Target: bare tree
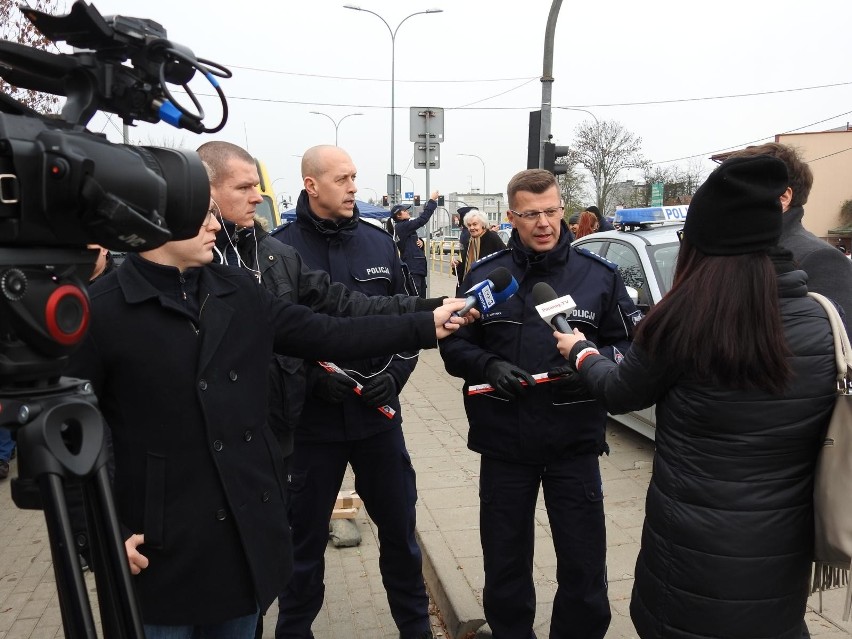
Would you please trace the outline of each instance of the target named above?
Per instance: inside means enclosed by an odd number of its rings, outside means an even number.
[[[564,209],[567,216],[586,207],[584,203],[588,198],[588,188],[586,176],[581,173],[576,162],[572,162],[567,158],[559,158],[556,163],[560,165],[565,165],[567,173],[557,176]]]
[[[706,177],[706,172],[700,161],[692,160],[686,165],[672,165],[667,167],[655,166],[647,166],[644,171],[644,179],[646,187],[646,200],[644,205],[650,204],[650,196],[651,184],[660,183],[664,184],[663,193],[663,203],[667,205],[687,204],[691,201],[691,197]]]
[[[42,50],[50,50],[54,52],[58,52],[56,45],[40,33],[24,15],[17,0],[0,0],[0,40],[6,40],[23,44]],[[34,110],[44,114],[53,114],[58,113],[60,100],[57,96],[28,89],[14,87],[0,77],[0,91],[8,95]],[[30,8],[52,14],[59,13],[59,0],[31,0],[28,4]]]
[[[613,197],[618,181],[618,174],[625,168],[643,168],[648,164],[641,153],[641,139],[625,129],[621,124],[615,121],[591,122],[586,121],[579,125],[575,132],[575,140],[571,147],[571,159],[585,167],[590,173],[594,185],[596,205],[604,215],[611,212],[615,205]]]

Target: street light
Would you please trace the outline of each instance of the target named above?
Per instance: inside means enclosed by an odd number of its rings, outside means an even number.
[[[463,153],[458,153],[457,155],[477,158],[482,164],[483,168],[483,185],[482,190],[483,196],[485,193],[485,164],[481,157],[477,155],[473,154]]]
[[[444,11],[436,8],[415,12],[402,19],[397,25],[395,29],[392,29],[386,20],[379,14],[371,10],[362,8],[355,5],[348,4],[343,6],[344,8],[369,13],[380,19],[388,29],[392,41],[391,64],[392,69],[391,76],[391,109],[390,158],[390,175],[395,175],[394,149],[395,117],[395,41],[396,33],[404,22],[415,15],[437,13]],[[392,199],[392,203],[396,204],[396,193],[389,194]]]
[[[310,114],[322,115],[328,118],[333,124],[335,128],[335,146],[338,146],[338,129],[340,124],[344,120],[349,117],[356,116],[360,116],[364,113],[351,113],[344,116],[337,121],[336,121],[329,115],[323,112],[311,111]]]
[[[557,106],[552,108],[567,110],[580,111],[589,114],[594,120],[599,128],[600,124],[598,119],[593,112],[582,108],[561,106]]]

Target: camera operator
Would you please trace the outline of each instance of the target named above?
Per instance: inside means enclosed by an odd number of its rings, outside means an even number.
[[[398,317],[328,318],[270,295],[243,270],[211,264],[216,234],[221,227],[211,208],[196,236],[130,256],[112,273],[98,280],[90,289],[92,315],[89,333],[73,360],[69,375],[90,379],[112,433],[115,457],[115,499],[131,570],[135,578],[147,639],[204,632],[235,639],[254,637],[259,607],[265,610],[289,579],[292,564],[285,506],[286,487],[279,447],[267,425],[267,369],[273,350],[305,358],[351,358],[430,347],[465,321],[449,317],[463,302],[449,303],[430,313],[412,313]],[[364,335],[364,340],[350,340],[353,333]]]

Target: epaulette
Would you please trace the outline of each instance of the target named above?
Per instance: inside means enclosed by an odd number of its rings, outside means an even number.
[[[473,262],[470,268],[471,271],[492,260],[509,252],[511,252],[512,248],[506,248],[491,254],[485,256]]]
[[[618,265],[595,253],[584,248],[575,246],[573,248],[577,254],[582,255],[586,257],[594,259],[598,261],[606,266],[611,270],[615,271],[618,269]]]
[[[269,232],[269,235],[274,237],[276,234],[282,230],[295,221],[296,220],[286,220],[274,228]]]

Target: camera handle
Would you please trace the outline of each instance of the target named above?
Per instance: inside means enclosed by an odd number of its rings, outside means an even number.
[[[11,481],[12,499],[18,507],[24,509],[42,509],[45,515],[64,630],[66,639],[93,639],[97,637],[92,611],[74,541],[64,487],[72,480],[81,482],[101,619],[104,637],[119,639],[144,639],[140,612],[120,531],[107,468],[108,453],[104,425],[88,382],[71,378],[60,378],[57,384],[44,390],[1,388],[0,393],[0,425],[16,430],[19,476]]]

